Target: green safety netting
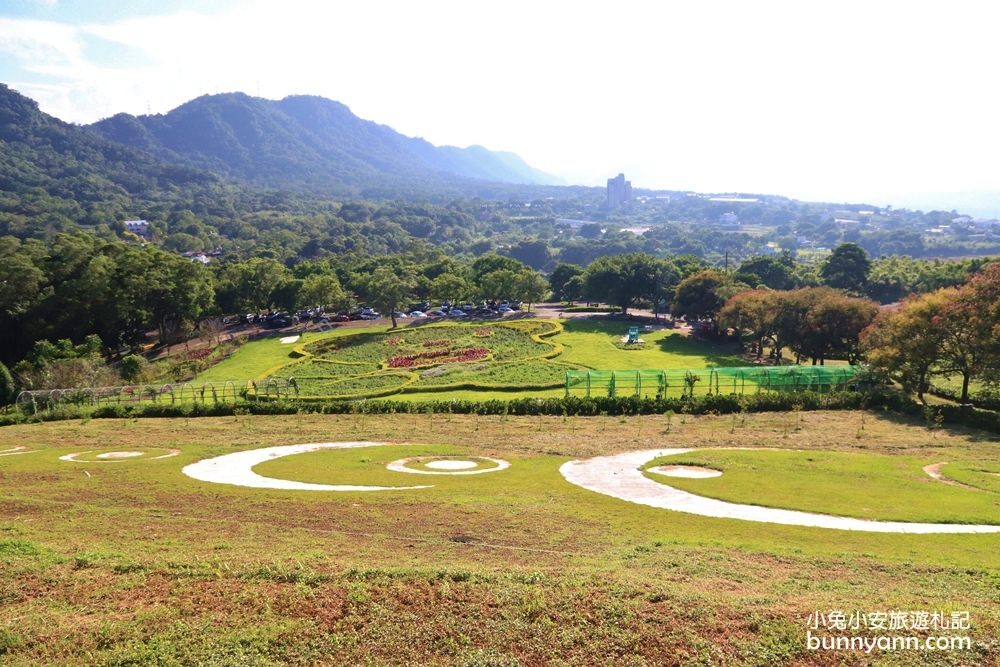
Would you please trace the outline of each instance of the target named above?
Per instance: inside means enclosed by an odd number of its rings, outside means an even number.
[[[834,366],[725,367],[717,368],[654,370],[571,370],[566,373],[566,396],[622,396],[659,397],[756,393],[763,391],[812,391],[827,392],[847,389],[862,368],[858,366],[840,365]]]

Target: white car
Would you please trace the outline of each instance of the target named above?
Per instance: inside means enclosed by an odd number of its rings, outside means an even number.
[[[418,310],[419,311],[412,311],[409,313],[409,317],[414,318],[426,318],[427,314],[423,312]]]

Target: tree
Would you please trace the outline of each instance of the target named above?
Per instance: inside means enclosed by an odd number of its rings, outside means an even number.
[[[480,296],[485,299],[510,299],[515,298],[518,286],[518,278],[521,272],[508,269],[498,269],[482,275],[478,282]]]
[[[543,269],[550,261],[550,257],[548,245],[545,241],[536,239],[522,241],[512,246],[508,251],[510,256],[534,269],[539,270]]]
[[[489,253],[479,257],[473,261],[471,268],[472,274],[472,279],[478,286],[482,277],[487,274],[499,270],[508,270],[516,273],[529,267],[523,263],[515,259],[493,253]]]
[[[388,313],[391,319],[393,329],[398,328],[395,313],[412,296],[414,279],[410,272],[398,273],[389,266],[379,266],[367,282],[366,287],[367,299],[370,304],[383,313]]]
[[[787,251],[777,257],[771,256],[755,256],[741,263],[736,273],[757,276],[758,283],[775,290],[788,290],[795,286],[792,271],[794,267],[794,261]]]
[[[575,275],[564,284],[562,292],[564,298],[570,302],[571,304],[583,297],[586,287],[585,279],[583,274],[579,275]]]
[[[166,343],[176,339],[182,323],[195,321],[204,312],[212,307],[214,293],[212,276],[204,266],[169,253],[157,251],[153,264],[154,271],[148,278],[151,282],[145,294],[146,305],[158,329],[161,343]]]
[[[567,284],[575,277],[583,275],[584,271],[583,267],[576,264],[562,263],[556,265],[549,277],[549,283],[551,290],[556,298],[560,300],[574,300],[567,295]],[[578,292],[575,296],[579,296]]]
[[[542,301],[549,290],[548,282],[540,275],[536,271],[529,270],[523,271],[517,276],[515,290],[518,298],[528,304],[528,310],[530,313],[532,304]]]
[[[613,304],[619,306],[624,314],[640,299],[651,299],[655,297],[660,276],[661,263],[653,256],[643,253],[630,254],[601,257],[589,265],[585,272],[585,294],[588,298]]]
[[[6,405],[14,401],[16,390],[14,380],[6,365],[0,362],[0,405]]]
[[[961,403],[968,403],[970,382],[975,377],[982,375],[990,376],[996,357],[996,344],[988,315],[982,311],[986,305],[980,301],[975,290],[966,286],[957,290],[947,290],[948,298],[935,322],[941,329],[942,339],[938,370],[945,377],[955,374],[962,376]]]
[[[974,328],[979,341],[979,352],[983,359],[980,374],[983,380],[994,385],[1000,384],[1000,262],[993,262],[983,266],[979,272],[973,276],[967,284],[960,288],[957,307],[969,320],[968,325]]]
[[[135,383],[141,379],[148,364],[145,358],[139,355],[133,354],[129,354],[121,359],[118,369],[121,376],[124,381],[130,383]]]
[[[715,269],[706,269],[690,275],[679,283],[674,291],[673,312],[675,316],[682,316],[689,321],[708,319],[718,332],[717,316],[728,299],[738,293],[750,289],[747,285],[738,282],[731,276]]]
[[[802,329],[799,333],[795,351],[810,358],[813,364],[823,365],[827,357],[837,355],[843,356],[853,364],[859,356],[859,334],[872,322],[878,311],[877,305],[868,299],[851,297],[841,293],[814,288],[812,298],[802,323]]]
[[[343,289],[335,274],[327,273],[314,273],[303,279],[301,287],[298,291],[298,299],[297,303],[299,308],[310,308],[315,306],[330,307],[337,309],[344,309],[350,306],[348,296]]]
[[[861,337],[861,349],[870,368],[878,375],[885,379],[893,379],[899,381],[905,391],[916,393],[920,401],[925,402],[924,395],[930,387],[930,376],[941,355],[943,331],[939,324],[940,318],[949,299],[948,289],[937,292],[910,298],[894,309],[880,312],[872,324],[863,331]]]
[[[445,273],[438,276],[431,281],[429,287],[429,294],[431,299],[438,302],[450,301],[451,302],[463,302],[471,298],[476,289],[465,277],[458,275]]]
[[[862,293],[868,282],[868,278],[871,271],[871,264],[864,250],[855,243],[845,243],[838,246],[826,260],[821,269],[821,276],[825,284],[831,287],[858,293]]]
[[[781,297],[780,293],[766,290],[754,290],[739,293],[728,299],[718,315],[719,326],[734,329],[738,335],[748,334],[754,337],[754,349],[758,359],[762,359],[764,340],[775,333],[776,317],[778,310],[778,302]]]
[[[290,271],[282,264],[276,260],[257,257],[245,261],[224,265],[219,274],[217,299],[220,307],[224,312],[238,312],[245,311],[258,312],[275,306],[275,297],[285,285],[294,279]]]

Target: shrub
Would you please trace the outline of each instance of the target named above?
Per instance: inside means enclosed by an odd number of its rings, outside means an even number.
[[[142,380],[148,367],[148,363],[144,357],[134,354],[129,354],[121,359],[119,366],[119,373],[124,381],[130,383],[136,383]]]
[[[0,361],[0,405],[7,405],[15,400],[16,390],[13,378],[7,367]]]

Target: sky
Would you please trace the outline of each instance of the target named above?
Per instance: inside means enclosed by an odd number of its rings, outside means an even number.
[[[42,110],[66,121],[87,123],[118,113],[163,113],[199,95],[238,91],[275,100],[291,94],[316,94],[345,103],[355,114],[439,145],[478,145],[515,152],[532,165],[576,184],[600,185],[621,171],[639,188],[783,194],[801,199],[899,205],[951,193],[1000,190],[1000,88],[997,84],[999,6],[995,2],[865,0],[754,1],[426,0],[117,0],[0,0],[0,81],[38,101]]]

